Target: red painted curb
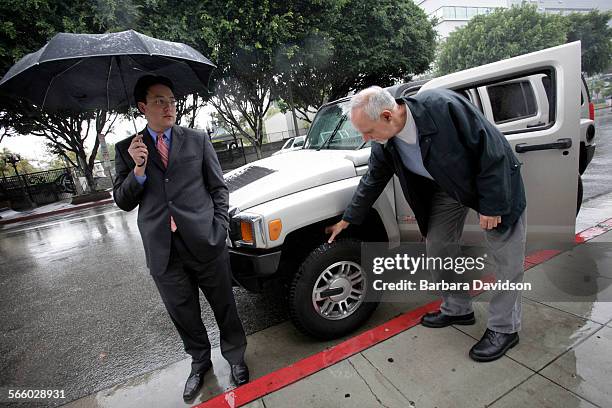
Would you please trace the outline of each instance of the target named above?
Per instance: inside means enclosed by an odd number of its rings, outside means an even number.
[[[248,404],[268,394],[272,393],[373,346],[385,340],[419,324],[422,316],[426,313],[438,310],[441,302],[438,300],[407,312],[389,321],[325,350],[300,360],[293,364],[260,377],[247,384],[221,394],[195,406],[192,408],[233,408]],[[612,218],[574,235],[577,244],[581,244],[607,232],[612,230]],[[541,250],[526,256],[525,263],[526,270],[545,262],[561,253],[561,250]]]
[[[595,226],[588,228],[581,232],[576,234],[576,243],[580,244],[590,240],[607,232],[612,230],[612,218],[606,220],[599,223]]]
[[[54,215],[71,212],[103,205],[107,204],[114,203],[114,201],[111,197],[111,199],[102,200],[91,203],[78,205],[74,207],[51,211],[43,213],[36,214],[4,220],[0,220],[0,225],[4,225],[14,223],[35,219],[42,218]]]
[[[541,250],[528,255],[525,258],[525,271],[552,258],[556,256],[563,251],[557,250]]]
[[[236,389],[226,392],[196,406],[195,408],[228,407],[238,407],[253,401],[267,394],[271,393],[339,362],[404,331],[420,323],[421,316],[426,313],[434,311],[439,309],[440,301],[434,301],[397,317],[383,324],[342,342],[335,346],[305,358],[293,364],[263,376]]]

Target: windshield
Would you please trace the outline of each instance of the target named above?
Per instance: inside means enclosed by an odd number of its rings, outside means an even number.
[[[291,148],[292,145],[294,141],[294,139],[289,139],[283,146],[281,149],[286,149]]]
[[[350,121],[345,116],[349,107],[349,100],[335,104],[326,106],[319,110],[312,124],[308,133],[304,148],[307,149],[320,149],[318,148],[337,150],[355,150],[362,146],[364,142],[361,134],[354,129]],[[331,140],[327,141],[334,131],[338,127],[338,130]],[[341,122],[341,126],[337,126]]]

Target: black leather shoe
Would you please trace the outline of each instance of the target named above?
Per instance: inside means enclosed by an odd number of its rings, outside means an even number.
[[[502,357],[505,353],[519,342],[519,337],[518,333],[509,333],[511,334],[496,332],[487,328],[484,334],[480,341],[471,348],[469,355],[474,361],[483,362],[493,361]]]
[[[247,365],[244,363],[239,364],[231,365],[231,375],[233,380],[238,387],[249,382],[249,371]]]
[[[204,377],[206,373],[212,367],[212,364],[197,372],[191,372],[186,382],[183,395],[184,401],[188,402],[194,399],[202,386]]]
[[[471,325],[475,323],[475,318],[473,312],[465,315],[454,316],[446,315],[440,311],[429,313],[424,315],[421,320],[421,325],[432,328],[441,328],[446,327],[452,325]]]

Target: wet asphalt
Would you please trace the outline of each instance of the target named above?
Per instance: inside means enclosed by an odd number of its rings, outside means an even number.
[[[582,176],[584,192],[583,195],[583,202],[600,196],[609,193],[612,189],[610,182],[610,176],[612,173],[612,109],[609,108],[601,110],[596,110],[595,125],[596,130],[595,137],[596,148],[594,156],[591,162]]]
[[[63,389],[66,396],[64,403],[122,382],[129,378],[186,358],[182,344],[168,316],[144,262],[144,253],[136,224],[136,212],[126,213],[110,205],[77,213],[0,227],[0,384],[3,394],[8,389]],[[246,333],[250,334],[281,322],[287,319],[286,309],[280,289],[271,289],[263,294],[251,294],[237,287],[234,293]],[[211,309],[201,295],[202,314],[213,347],[219,344],[218,332]],[[51,402],[34,405],[57,405]],[[0,405],[7,400],[0,398]]]

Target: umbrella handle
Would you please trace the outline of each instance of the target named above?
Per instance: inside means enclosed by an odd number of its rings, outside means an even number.
[[[135,120],[135,119],[131,114],[132,118],[132,120],[134,127],[136,136],[137,134],[138,136],[138,132]],[[139,165],[137,162],[137,167],[141,167],[145,164],[145,160],[143,160]],[[130,105],[129,109],[132,109]]]

